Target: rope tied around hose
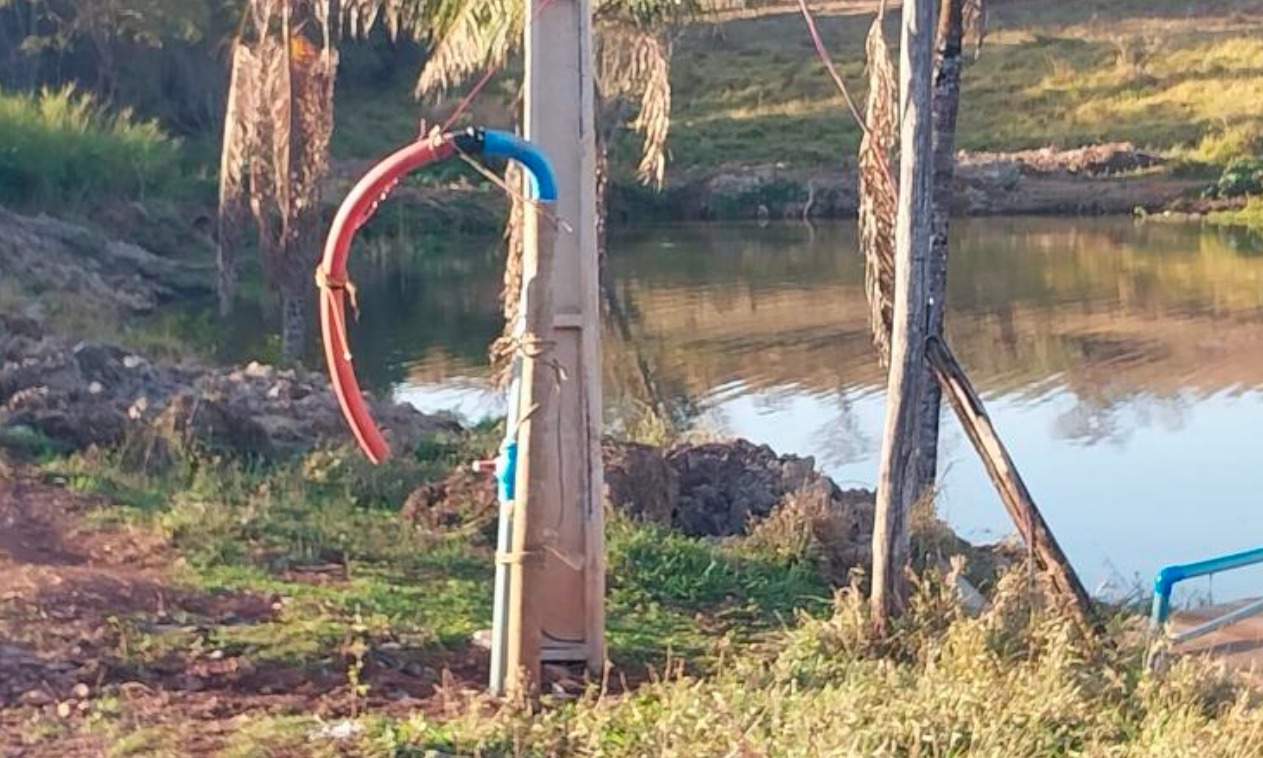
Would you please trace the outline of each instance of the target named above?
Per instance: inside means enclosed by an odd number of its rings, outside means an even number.
[[[330,274],[322,264],[315,269],[315,282],[323,297],[333,299],[336,292],[345,292],[350,302],[353,317],[358,321],[360,312],[358,300],[358,289],[349,276],[337,277]],[[348,347],[343,352],[343,356],[348,362],[352,360],[347,335],[345,317],[341,308],[332,308],[335,319],[335,324],[341,344]]]

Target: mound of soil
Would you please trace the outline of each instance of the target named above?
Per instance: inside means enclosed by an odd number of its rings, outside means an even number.
[[[12,213],[0,208],[0,272],[20,272],[24,287],[35,293],[52,292],[63,298],[74,298],[87,308],[124,312],[143,313],[179,296],[193,293],[205,294],[208,279],[193,272],[188,264],[161,257],[137,245],[105,238],[82,227],[45,216],[30,217]]]
[[[665,450],[639,445],[607,442],[605,449],[607,499],[613,507],[636,517],[675,528],[691,536],[731,536],[748,534],[751,526],[767,518],[792,495],[810,493],[839,508],[852,509],[857,503],[872,502],[872,493],[863,490],[845,491],[816,469],[814,459],[776,454],[770,447],[743,440],[697,444],[681,444]]]
[[[350,436],[325,375],[301,370],[282,370],[255,363],[239,368],[213,369],[192,365],[154,362],[118,346],[88,342],[72,344],[45,333],[38,322],[26,318],[0,315],[0,428],[20,426],[34,429],[56,442],[76,450],[95,445],[127,445],[131,452],[160,464],[172,451],[192,444],[234,455],[281,457],[304,452],[326,443],[344,444]],[[459,431],[459,425],[449,417],[427,416],[406,405],[375,401],[373,412],[395,447],[405,452],[438,431]]]

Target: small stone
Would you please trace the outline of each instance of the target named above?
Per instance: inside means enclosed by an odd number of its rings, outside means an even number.
[[[73,697],[79,700],[86,700],[90,695],[90,689],[88,685],[84,683],[77,683],[72,689],[71,693]]]
[[[21,704],[32,707],[43,707],[53,702],[53,698],[45,691],[38,689],[33,689],[24,693],[21,697]]]
[[[68,718],[72,712],[72,704],[68,701],[63,701],[58,703],[57,708],[57,715],[61,718]]]
[[[147,362],[139,356],[135,355],[128,355],[123,358],[123,365],[129,369],[135,369],[144,365]]]
[[[104,386],[100,382],[96,381],[92,381],[88,386],[88,390],[89,394],[94,395],[98,395],[104,392]]]

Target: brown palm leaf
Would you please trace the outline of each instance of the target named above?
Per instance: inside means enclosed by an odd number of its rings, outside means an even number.
[[[897,81],[883,29],[884,12],[878,14],[870,29],[866,43],[869,80],[869,89],[865,110],[865,131],[859,147],[859,238],[866,265],[866,287],[870,308],[870,320],[874,342],[883,366],[888,364],[893,313],[895,226],[897,191],[891,166],[891,158],[896,142],[898,120],[897,103]]]

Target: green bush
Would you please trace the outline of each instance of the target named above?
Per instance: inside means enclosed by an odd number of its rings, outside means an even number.
[[[1257,194],[1263,191],[1263,156],[1250,156],[1237,158],[1228,163],[1212,190],[1214,196],[1223,198]]]
[[[181,180],[181,144],[163,132],[155,123],[135,120],[128,111],[111,114],[89,97],[68,87],[34,94],[0,92],[0,203],[22,206],[39,206],[54,203],[75,203],[103,198],[133,200],[173,191]]]

